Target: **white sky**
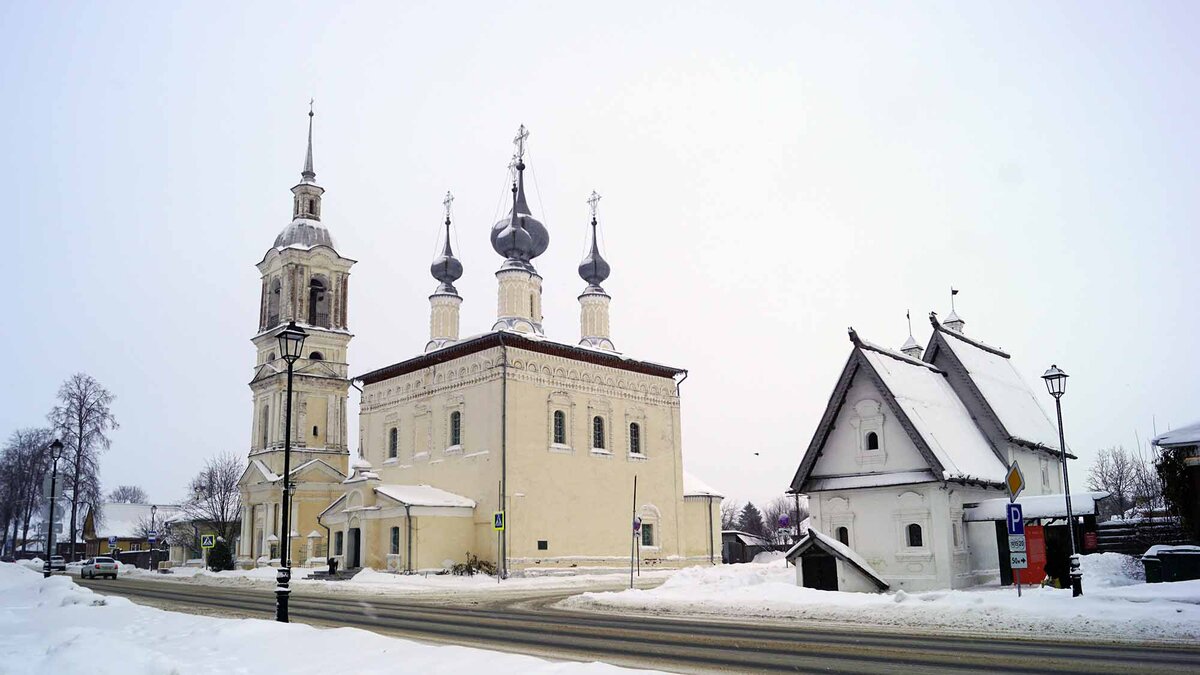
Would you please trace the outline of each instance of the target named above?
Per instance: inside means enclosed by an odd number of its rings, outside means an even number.
[[[614,341],[626,353],[690,369],[683,391],[684,461],[703,480],[737,498],[767,499],[786,489],[848,353],[847,325],[877,343],[900,346],[910,308],[918,341],[928,340],[928,311],[948,312],[948,288],[955,285],[968,334],[1009,350],[1030,383],[1053,361],[1072,375],[1064,402],[1068,443],[1080,454],[1075,484],[1098,448],[1135,441],[1200,418],[1196,310],[1198,85],[1194,5],[1091,3],[923,4],[921,10],[854,5],[708,3],[685,10],[648,3],[407,4],[323,3],[56,6],[12,1],[0,7],[0,133],[11,305],[0,333],[8,359],[0,408],[0,432],[42,423],[60,381],[76,370],[91,373],[114,392],[121,427],[103,461],[103,485],[139,484],[157,501],[176,500],[207,455],[247,451],[259,281],[254,265],[290,218],[291,193],[301,167],[308,98],[316,97],[316,170],[326,193],[323,216],[344,255],[357,259],[351,283],[351,371],[356,374],[418,354],[427,338],[429,278],[444,191],[454,190],[465,335],[486,330],[494,319],[497,257],[488,244],[517,124],[529,126],[534,209],[551,230],[551,247],[540,259],[548,335],[577,341],[579,276],[590,190],[600,191]]]

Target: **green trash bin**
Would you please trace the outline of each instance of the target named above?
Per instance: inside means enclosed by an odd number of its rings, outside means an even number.
[[[1200,579],[1200,550],[1195,547],[1184,547],[1180,546],[1158,552],[1161,581],[1166,582],[1185,581],[1189,580]]]
[[[1145,578],[1147,583],[1158,583],[1162,582],[1161,560],[1156,556],[1152,555],[1144,555],[1141,559],[1145,572]]]

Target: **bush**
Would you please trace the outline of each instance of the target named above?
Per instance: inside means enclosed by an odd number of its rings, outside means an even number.
[[[453,575],[462,576],[472,576],[476,574],[485,574],[493,577],[497,572],[495,564],[487,560],[481,560],[469,552],[465,555],[467,559],[465,563],[455,563],[450,570]]]
[[[234,562],[231,551],[226,541],[222,538],[218,538],[213,547],[209,552],[208,559],[208,566],[211,571],[222,571],[234,569]]]

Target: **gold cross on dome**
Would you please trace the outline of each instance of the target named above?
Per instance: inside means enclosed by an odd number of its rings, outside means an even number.
[[[593,190],[587,201],[588,205],[589,205],[592,218],[595,219],[598,208],[598,203],[602,196]]]
[[[455,198],[450,191],[447,191],[444,199],[442,203],[443,203],[445,214],[445,216],[448,220],[450,217],[451,207],[453,202]]]
[[[525,150],[525,143],[529,136],[529,132],[523,124],[519,128],[516,137],[515,135],[513,142],[516,147],[516,153],[515,157],[519,160],[523,158]]]

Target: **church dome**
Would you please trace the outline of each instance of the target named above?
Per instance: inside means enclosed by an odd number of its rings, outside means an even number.
[[[603,258],[599,250],[596,230],[597,222],[593,217],[592,224],[592,242],[590,250],[578,267],[579,276],[591,286],[597,287],[610,276],[611,269],[609,263]]]
[[[291,247],[296,247],[309,249],[321,245],[337,249],[329,232],[319,221],[305,218],[296,218],[283,229],[274,241],[274,248],[281,249]]]
[[[432,276],[441,283],[438,290],[440,292],[457,293],[452,283],[462,277],[463,267],[460,261],[454,256],[450,242],[450,220],[448,216],[445,222],[446,230],[446,241],[442,253],[434,259],[430,269]]]
[[[516,166],[518,174],[517,184],[514,188],[515,193],[514,206],[505,217],[494,224],[491,230],[490,238],[493,248],[498,254],[527,263],[545,252],[549,243],[548,229],[538,220],[532,216],[525,194],[523,180],[524,163],[519,161]]]

